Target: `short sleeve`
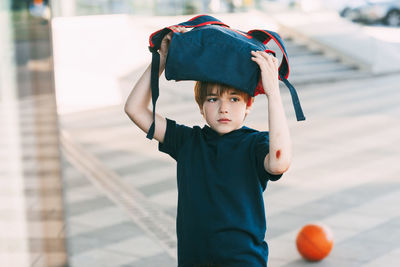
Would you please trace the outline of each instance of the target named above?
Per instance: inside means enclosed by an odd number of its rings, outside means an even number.
[[[256,166],[258,175],[262,183],[263,183],[269,180],[274,181],[278,180],[281,178],[282,174],[276,175],[268,173],[265,169],[264,165],[264,161],[266,156],[269,152],[269,133],[267,132],[260,132],[257,137],[257,140],[255,145],[256,159]]]
[[[163,143],[159,143],[159,151],[169,154],[173,159],[177,160],[181,148],[185,142],[191,135],[193,131],[193,128],[178,124],[174,121],[169,119],[165,119],[167,120],[167,125]]]

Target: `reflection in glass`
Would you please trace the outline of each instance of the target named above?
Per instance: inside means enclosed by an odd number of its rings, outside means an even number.
[[[58,134],[58,124],[55,100],[52,56],[51,33],[49,25],[50,11],[47,1],[35,0],[33,1],[1,1],[0,18],[0,174],[0,266],[67,266],[67,261],[64,238],[64,227]]]

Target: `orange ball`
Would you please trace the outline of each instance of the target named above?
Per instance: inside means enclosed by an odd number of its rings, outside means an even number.
[[[319,261],[326,257],[331,251],[333,246],[333,235],[331,230],[326,226],[322,224],[307,224],[300,230],[297,236],[296,243],[297,248],[302,257],[310,261]]]

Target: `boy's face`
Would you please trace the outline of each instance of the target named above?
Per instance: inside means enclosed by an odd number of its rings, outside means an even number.
[[[220,97],[217,93],[217,89],[213,88],[207,96],[205,101],[200,111],[209,126],[215,131],[221,135],[225,134],[237,129],[241,128],[244,120],[246,116],[250,111],[250,106],[247,106],[247,103],[244,98],[240,95],[236,89],[232,89],[225,91]]]

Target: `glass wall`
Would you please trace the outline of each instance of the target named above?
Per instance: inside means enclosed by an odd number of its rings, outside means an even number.
[[[50,9],[47,1],[39,0],[26,1],[18,0],[1,0],[0,5],[0,193],[0,266],[68,266],[64,238],[64,220],[60,166],[60,158],[58,136],[58,122],[55,98],[50,18]]]
[[[252,1],[254,0],[67,0],[53,0],[52,3],[54,16],[80,16],[106,14],[122,14],[149,15],[186,15],[200,13],[208,13],[229,12],[242,11],[259,4],[263,1],[261,0]]]

